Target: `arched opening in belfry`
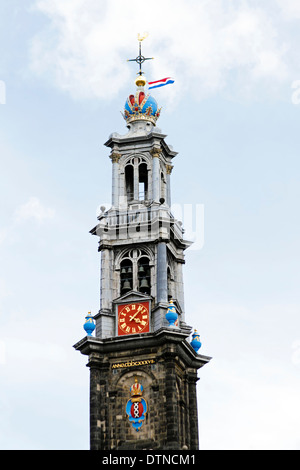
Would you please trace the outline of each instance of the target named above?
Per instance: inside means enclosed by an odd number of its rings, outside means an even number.
[[[138,260],[138,286],[139,292],[146,294],[150,294],[151,288],[151,278],[150,273],[149,258],[144,256]]]
[[[142,162],[139,166],[139,200],[147,200],[148,198],[148,173],[147,164]]]
[[[134,168],[132,164],[127,164],[125,168],[125,179],[126,191],[127,201],[132,201],[134,198]]]
[[[121,262],[120,269],[120,291],[121,295],[123,295],[133,289],[133,273],[132,262],[130,259],[126,258]]]

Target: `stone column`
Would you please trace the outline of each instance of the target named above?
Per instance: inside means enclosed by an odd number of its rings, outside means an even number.
[[[153,158],[152,175],[152,198],[155,202],[159,202],[160,196],[160,160],[159,158],[162,150],[155,148],[151,150],[151,154]]]
[[[177,262],[175,267],[176,271],[176,290],[177,298],[183,314],[181,318],[181,321],[185,321],[184,314],[185,309],[184,302],[184,292],[183,271],[183,262]]]
[[[139,169],[138,160],[136,157],[134,160],[134,183],[133,181],[134,187],[134,200],[137,201],[139,200]]]
[[[114,150],[113,150],[110,156],[110,157],[112,161],[112,206],[114,207],[118,207],[119,205],[119,161],[121,157],[120,153]]]
[[[100,309],[99,314],[96,318],[96,336],[103,338],[110,337],[115,335],[115,314],[112,310],[113,286],[113,273],[114,273],[112,265],[112,253],[110,249],[104,248],[101,253],[101,273],[100,296]]]
[[[187,378],[188,384],[188,399],[189,401],[188,406],[189,420],[190,424],[189,435],[190,441],[188,446],[190,450],[199,450],[198,423],[197,397],[196,383],[198,380],[196,371],[193,373],[189,373]]]
[[[90,446],[91,450],[102,450],[105,446],[104,442],[105,438],[105,435],[103,431],[105,430],[105,423],[103,427],[101,422],[102,418],[100,415],[101,405],[101,397],[99,392],[100,380],[100,371],[96,364],[89,364],[90,370]],[[106,417],[103,418],[104,424],[107,420]],[[102,410],[103,408],[103,402],[102,404]]]
[[[171,207],[171,179],[170,177],[173,167],[172,165],[166,165],[167,179],[167,199],[166,201],[168,206]]]
[[[103,249],[101,253],[101,281],[100,292],[101,296],[100,301],[100,309],[103,310],[107,309],[111,309],[112,296],[111,287],[112,284],[111,279],[111,275],[110,250],[108,249]]]
[[[167,248],[165,242],[159,242],[157,246],[157,302],[164,302],[164,303],[168,302],[168,291],[167,268]]]
[[[170,353],[166,358],[165,363],[165,380],[166,378],[165,389],[166,403],[165,407],[166,411],[166,424],[167,438],[166,449],[174,449],[179,450],[179,443],[180,437],[179,433],[178,400],[177,392],[176,387],[176,377],[175,354]]]

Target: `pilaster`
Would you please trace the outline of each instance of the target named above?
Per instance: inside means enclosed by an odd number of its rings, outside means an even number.
[[[157,148],[155,148],[151,150],[151,152],[153,165],[152,174],[152,193],[153,201],[155,202],[159,202],[160,196],[160,160],[161,150]]]
[[[121,153],[115,150],[113,150],[110,156],[110,157],[112,161],[112,206],[115,207],[119,207],[119,162],[121,157]]]

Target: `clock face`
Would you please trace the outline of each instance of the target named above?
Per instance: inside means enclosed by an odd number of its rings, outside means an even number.
[[[123,305],[118,305],[118,335],[122,335],[142,333],[149,332],[149,302],[140,302],[138,303],[134,303]]]

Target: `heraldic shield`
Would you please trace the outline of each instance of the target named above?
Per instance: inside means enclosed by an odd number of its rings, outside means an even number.
[[[126,408],[126,412],[128,416],[130,422],[135,430],[139,431],[142,425],[146,415],[147,411],[147,404],[146,400],[142,397],[143,391],[143,386],[138,382],[136,377],[134,384],[130,387],[131,399],[127,403]]]

